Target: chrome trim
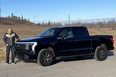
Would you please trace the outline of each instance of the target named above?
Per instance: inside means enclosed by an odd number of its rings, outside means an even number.
[[[37,42],[16,42],[16,44],[33,44],[32,46],[32,50],[35,54],[35,47],[37,46]]]

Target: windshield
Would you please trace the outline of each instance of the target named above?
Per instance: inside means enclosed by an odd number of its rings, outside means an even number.
[[[50,28],[48,29],[47,29],[43,32],[38,35],[40,37],[52,37],[56,35],[59,30],[58,28]]]

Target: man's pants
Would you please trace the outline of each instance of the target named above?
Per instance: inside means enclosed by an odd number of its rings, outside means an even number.
[[[9,63],[9,60],[10,50],[11,52],[12,63],[14,63],[15,53],[15,46],[6,46],[6,63]]]

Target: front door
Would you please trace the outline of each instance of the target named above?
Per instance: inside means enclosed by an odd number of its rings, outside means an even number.
[[[57,49],[56,55],[62,55],[60,56],[67,55],[71,55],[74,50],[74,38],[75,40],[74,34],[72,28],[66,28],[64,29],[58,34],[57,39],[56,49]]]

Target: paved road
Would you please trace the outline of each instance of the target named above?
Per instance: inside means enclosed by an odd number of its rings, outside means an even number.
[[[96,61],[93,59],[73,59],[68,61],[68,58],[66,61],[62,61],[55,64],[51,66],[47,67],[43,67],[38,65],[38,64],[30,62],[29,63],[19,62],[16,64],[15,65],[11,64],[8,65],[3,63],[4,62],[0,63],[0,77],[116,77],[116,53],[115,51],[114,55],[111,53],[108,54],[110,55],[107,60],[103,61],[99,62],[101,61]]]

